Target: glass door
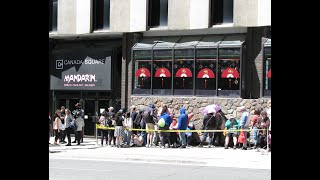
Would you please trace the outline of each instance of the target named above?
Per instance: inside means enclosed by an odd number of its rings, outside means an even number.
[[[94,123],[96,119],[96,113],[97,113],[95,104],[95,100],[84,100],[84,112],[85,116],[84,119],[85,123],[84,132],[85,135],[94,135],[94,127],[95,123]]]

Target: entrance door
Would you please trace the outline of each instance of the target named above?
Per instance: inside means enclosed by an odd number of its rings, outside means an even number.
[[[66,99],[59,99],[57,98],[55,102],[55,106],[54,113],[56,109],[60,109],[62,105],[63,106],[66,108],[68,106],[66,106],[67,104],[66,101],[67,103]]]
[[[99,100],[98,103],[98,111],[99,115],[104,111],[109,111],[107,109],[109,106],[109,100]]]
[[[73,112],[75,109],[75,105],[76,103],[80,103],[80,99],[69,99],[69,106],[68,107],[71,112]]]
[[[85,123],[84,132],[85,135],[94,135],[94,131],[95,127],[94,127],[97,116],[96,115],[97,112],[95,104],[95,100],[85,100],[84,103],[84,113],[86,117],[84,119]]]

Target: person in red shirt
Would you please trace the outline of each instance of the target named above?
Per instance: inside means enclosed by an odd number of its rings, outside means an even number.
[[[188,116],[187,127],[189,125],[190,121],[194,115],[193,113],[189,113]]]
[[[253,130],[253,136],[254,144],[253,148],[256,149],[258,140],[258,124],[260,113],[259,111],[255,110],[252,116],[251,117],[251,127]]]

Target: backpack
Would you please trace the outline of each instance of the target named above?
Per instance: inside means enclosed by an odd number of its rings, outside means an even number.
[[[244,128],[249,128],[251,123],[251,119],[252,119],[251,113],[248,112],[247,120],[244,126]]]
[[[144,118],[141,118],[140,127],[143,129],[147,128],[146,127],[146,122]]]
[[[216,124],[216,119],[214,115],[213,115],[207,120],[205,128],[206,127],[211,127],[215,128]]]
[[[142,116],[139,112],[139,114],[137,114],[135,119],[133,123],[136,127],[140,127],[140,123],[142,118]]]

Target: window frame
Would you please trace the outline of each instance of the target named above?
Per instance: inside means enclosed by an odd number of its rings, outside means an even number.
[[[132,89],[132,95],[161,95],[157,93],[154,93],[153,80],[155,74],[154,69],[154,51],[159,51],[164,50],[171,51],[172,55],[171,61],[172,65],[170,70],[171,76],[171,96],[185,96],[206,97],[210,96],[221,97],[241,98],[243,95],[242,83],[244,83],[243,65],[244,55],[243,49],[246,45],[245,41],[240,39],[236,39],[236,41],[232,40],[232,35],[229,39],[225,37],[218,41],[208,42],[210,41],[200,41],[206,44],[199,44],[200,40],[196,45],[178,47],[178,43],[173,43],[174,45],[163,46],[157,47],[158,40],[153,43],[154,44],[136,43],[131,49],[131,56],[133,67],[132,65],[133,70],[132,79],[133,84]],[[222,95],[222,93],[219,93],[219,86],[218,79],[221,74],[218,67],[220,58],[220,49],[239,49],[239,70],[240,76],[238,80],[239,82],[239,88],[236,90],[231,90],[236,92],[236,94]],[[197,74],[196,67],[197,55],[197,51],[204,49],[216,49],[215,61],[215,65],[216,69],[215,77],[216,89],[214,95],[205,95],[197,94],[197,86],[196,82]],[[192,93],[191,95],[187,94],[183,95],[175,93],[174,83],[175,73],[174,68],[174,64],[176,60],[176,53],[175,51],[181,49],[193,50],[193,60],[192,58],[194,68],[193,69],[193,76],[192,83],[193,81]],[[134,66],[135,68],[135,62],[134,55],[135,51],[151,51],[151,67],[150,71],[151,75],[151,92],[147,94],[140,94],[134,93],[135,75]],[[245,36],[240,35],[244,38]],[[207,91],[212,91],[211,89]]]
[[[92,30],[93,32],[102,31],[110,30],[110,0],[93,0],[92,5],[93,6],[92,13]],[[102,11],[102,17],[99,18],[102,18],[102,23],[97,21],[98,17],[97,13],[98,9],[99,8],[103,8]],[[108,15],[108,19],[106,21],[104,16],[106,9],[106,7],[109,7]],[[99,6],[99,2],[98,4],[97,1],[102,1],[103,6]],[[102,28],[100,27],[101,25],[102,27]],[[107,4],[108,6],[105,5]],[[99,28],[98,26],[99,24]]]
[[[216,66],[215,71],[216,72],[215,75],[215,90],[206,90],[209,91],[214,91],[213,95],[212,96],[218,96],[217,92],[218,90],[217,71],[218,73],[218,48],[219,50],[218,46],[214,47],[205,47],[195,48],[195,65],[196,67],[196,62],[198,58],[197,53],[198,50],[212,49],[216,49],[216,57],[214,61],[215,61],[215,68]],[[201,94],[197,94],[197,89],[195,86],[195,91],[194,95],[197,96],[201,97],[202,96],[207,97],[205,96],[210,96],[210,95]],[[195,76],[197,76],[196,71],[195,72]],[[212,59],[207,59],[210,60],[214,60]],[[196,83],[196,78],[195,81]],[[195,85],[196,87],[196,84]]]
[[[49,33],[56,32],[57,32],[58,28],[58,7],[59,1],[57,0],[49,0]],[[54,5],[53,5],[56,1],[57,6],[56,4],[56,16],[54,21]],[[55,22],[55,26],[54,28],[54,24]]]
[[[195,47],[191,48],[190,47],[186,47],[176,48],[174,46],[173,53],[173,59],[172,72],[173,76],[172,83],[172,95],[181,96],[195,96],[195,64]],[[184,90],[174,88],[175,78],[176,78],[175,76],[176,72],[174,70],[174,65],[177,59],[176,58],[176,50],[189,50],[193,51],[193,55],[192,59],[186,60],[187,61],[193,61],[193,63],[192,63],[194,67],[192,72],[193,74],[192,79],[192,83],[191,94],[177,94],[177,92],[182,91]],[[188,89],[186,89],[186,91],[191,91]]]
[[[231,24],[234,23],[234,15],[233,11],[234,7],[234,0],[210,0],[209,3],[210,12],[209,19],[209,25],[210,27],[214,26],[219,25]],[[232,1],[232,11],[231,9],[232,17],[231,22],[224,22],[226,21],[225,16],[225,1]],[[219,13],[216,13],[215,10],[217,8],[214,8],[215,1],[221,1],[218,3],[223,3],[218,7]],[[214,22],[214,20],[218,20],[216,19],[220,20],[218,22]]]
[[[267,98],[271,97],[271,83],[272,79],[270,77],[270,90],[267,90],[266,87],[266,80],[267,82],[269,78],[267,78],[267,69],[266,64],[268,60],[267,58],[266,49],[270,48],[270,55],[271,57],[272,52],[271,51],[271,42],[270,44],[266,43],[264,43],[263,46],[263,67],[262,65],[263,69],[263,97],[269,97]],[[271,62],[271,58],[270,57],[270,62]]]
[[[136,95],[147,96],[152,95],[152,83],[153,76],[152,78],[153,68],[153,50],[151,49],[139,49],[133,50],[132,48],[131,52],[132,66],[132,83],[131,94]],[[135,73],[135,66],[136,58],[135,60],[134,55],[135,51],[151,51],[150,58],[151,66],[150,71],[149,69],[151,75],[150,76],[150,89],[141,89],[142,93],[137,93],[133,92],[138,88],[135,88],[135,78],[136,80]],[[145,60],[148,61],[150,60]]]
[[[169,61],[171,64],[171,69],[167,69],[170,71],[171,75],[171,85],[170,85],[171,87],[169,91],[171,92],[167,94],[166,93],[160,93],[162,94],[156,93],[155,94],[155,90],[158,91],[158,90],[160,91],[162,90],[156,89],[153,87],[153,80],[155,77],[154,78],[155,72],[153,72],[152,77],[152,87],[151,85],[152,93],[150,94],[154,95],[158,95],[161,96],[163,94],[164,96],[167,95],[173,95],[173,80],[174,76],[173,71],[174,65],[173,61],[174,55],[174,51],[171,47],[171,49],[152,49],[152,70],[154,69],[154,65],[155,55],[154,51],[171,51],[171,60]],[[164,91],[166,91],[165,89]]]
[[[148,0],[148,2],[147,9],[148,7],[147,14],[147,26],[150,28],[156,28],[167,27],[168,25],[168,16],[169,4],[169,0]],[[166,6],[167,4],[166,10],[167,8],[166,14],[161,12],[161,8],[163,8],[161,5],[161,1],[166,1]],[[166,15],[166,20],[165,24],[163,24],[161,23],[162,15]],[[153,2],[154,3],[160,4],[157,6],[153,6]],[[155,18],[155,12],[157,16],[156,20]],[[155,7],[157,8],[155,11]],[[156,1],[158,2],[155,2]]]
[[[242,57],[243,51],[242,53],[243,44],[240,46],[230,46],[220,47],[220,45],[219,44],[218,49],[217,72],[217,96],[222,97],[241,97],[242,82],[243,78],[242,71],[242,67],[243,61]],[[219,78],[222,74],[223,73],[219,72],[219,68],[218,68],[220,57],[220,50],[223,49],[238,49],[238,48],[240,49],[239,54],[239,72],[240,76],[239,81],[239,89],[237,90],[219,90]],[[234,92],[238,93],[234,95],[233,96],[229,94],[230,95],[219,95],[228,91],[233,92]]]

